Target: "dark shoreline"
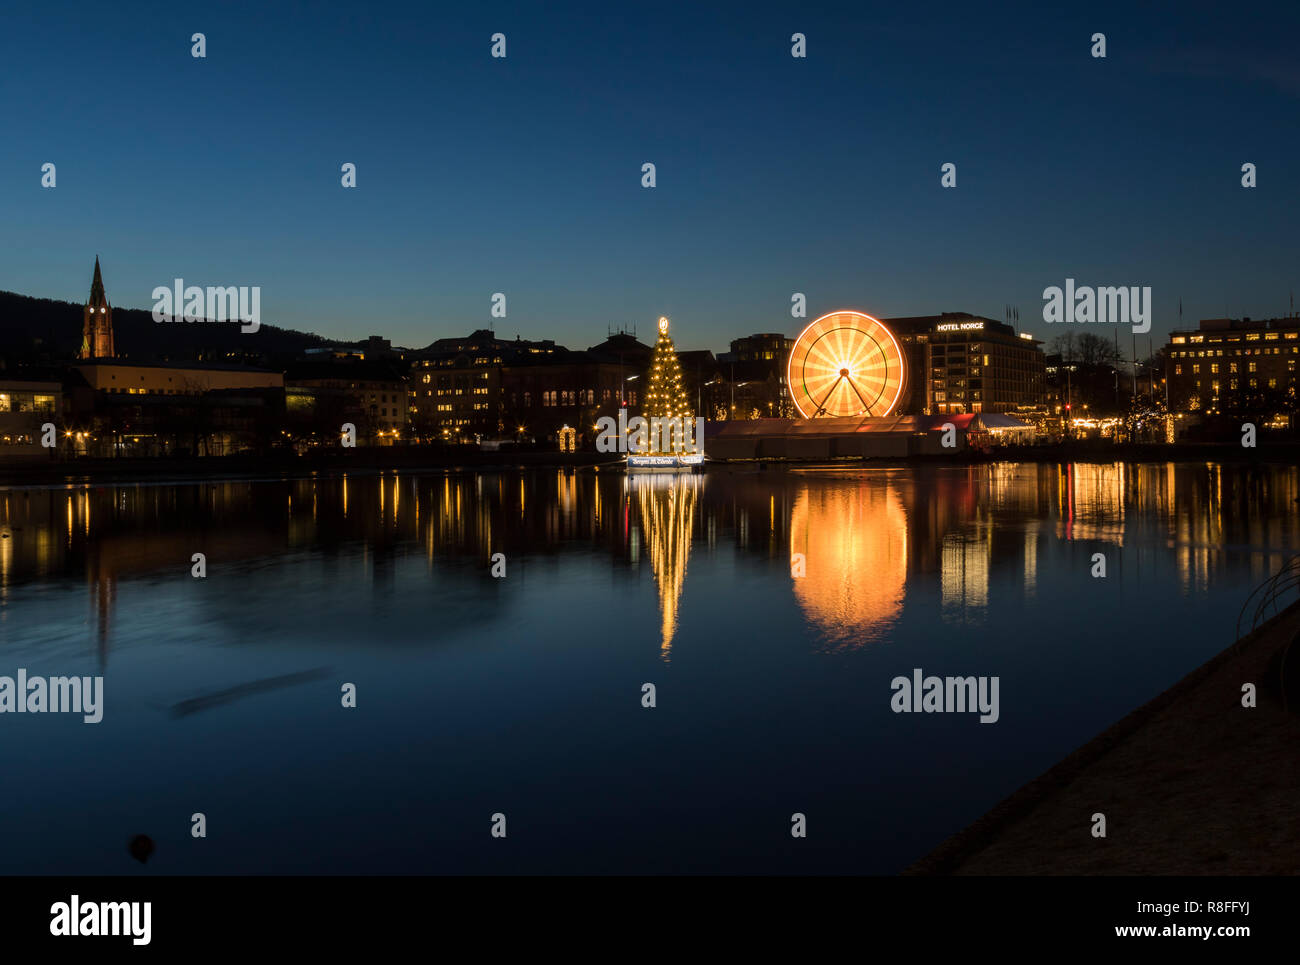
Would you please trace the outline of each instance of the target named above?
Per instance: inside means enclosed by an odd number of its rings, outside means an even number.
[[[331,451],[303,457],[289,454],[218,456],[195,458],[84,459],[0,465],[0,487],[106,483],[214,481],[272,477],[288,479],[348,473],[499,471],[523,469],[557,469],[598,468],[621,470],[621,457],[616,454],[588,452],[562,453],[551,450],[527,449],[507,451],[386,447]],[[999,462],[1060,463],[1064,462],[1107,463],[1198,462],[1288,464],[1300,463],[1300,445],[1267,445],[1249,450],[1235,444],[1162,445],[1152,444],[1119,445],[1078,443],[1065,445],[1003,448],[987,452],[971,450],[940,456],[916,456],[905,459],[851,459],[806,461],[779,459],[711,461],[709,467],[745,471],[821,466],[850,467],[859,465],[972,464]]]
[[[1288,712],[1276,664],[1300,635],[1300,604],[1297,600],[1040,774],[906,868],[903,875],[1248,875],[1293,873],[1300,840],[1291,815],[1297,779],[1292,748],[1300,729],[1294,706]],[[1089,816],[1096,810],[1107,811],[1115,832],[1100,841],[1089,836]],[[1259,706],[1244,711],[1240,700],[1243,680],[1259,685]]]

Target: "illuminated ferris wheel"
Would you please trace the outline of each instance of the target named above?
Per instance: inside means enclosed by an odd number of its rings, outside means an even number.
[[[885,416],[895,408],[902,394],[905,378],[902,348],[892,332],[877,319],[857,311],[841,311],[824,315],[808,325],[795,341],[788,366],[788,384],[795,406],[804,418],[824,416]]]

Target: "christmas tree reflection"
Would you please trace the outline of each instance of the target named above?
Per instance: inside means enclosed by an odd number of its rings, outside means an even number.
[[[635,490],[642,526],[659,595],[662,637],[661,656],[667,661],[676,627],[678,606],[685,578],[695,514],[702,477],[690,474],[670,473],[630,474],[629,485]]]

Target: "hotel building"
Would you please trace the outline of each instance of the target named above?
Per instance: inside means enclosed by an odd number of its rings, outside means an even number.
[[[879,320],[901,340],[907,361],[907,387],[896,411],[902,414],[923,414],[1002,413],[1045,405],[1047,390],[1045,362],[1041,341],[993,319],[964,313],[945,313],[934,316],[889,318]]]

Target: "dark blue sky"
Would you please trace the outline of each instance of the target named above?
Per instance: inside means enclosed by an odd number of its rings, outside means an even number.
[[[1176,324],[1180,296],[1188,325],[1205,316],[1285,314],[1289,290],[1300,283],[1296,221],[1300,163],[1300,66],[1294,56],[1298,9],[1231,5],[1210,13],[1182,3],[1133,11],[1127,4],[984,6],[929,3],[808,8],[798,3],[582,5],[149,4],[14,4],[0,36],[0,289],[84,301],[96,252],[114,305],[149,309],[155,285],[261,285],[263,321],[349,338],[381,333],[406,346],[481,327],[583,347],[603,340],[608,324],[632,323],[647,340],[658,314],[671,315],[679,347],[725,349],[729,339],[755,331],[799,331],[789,295],[806,292],[810,315],[848,307],[883,316],[969,311],[1001,318],[1005,302],[1019,304],[1024,329],[1046,338],[1060,330],[1041,321],[1042,290],[1073,276],[1079,284],[1152,286],[1157,336]],[[507,293],[508,318],[490,319],[490,295]],[[340,187],[342,162],[358,164],[358,188]],[[489,36],[507,34],[508,58],[492,60]],[[940,188],[940,164],[956,163],[958,187]],[[790,57],[792,32],[808,35],[807,59]],[[1107,59],[1089,56],[1092,32],[1107,34]],[[1257,164],[1259,187],[1241,188],[1241,163]],[[40,166],[57,163],[58,187],[41,189]],[[657,164],[658,187],[640,187],[642,162]],[[191,58],[189,37],[206,33],[207,59]]]

